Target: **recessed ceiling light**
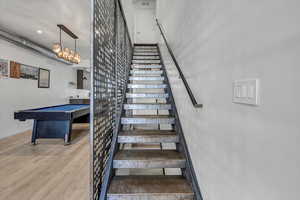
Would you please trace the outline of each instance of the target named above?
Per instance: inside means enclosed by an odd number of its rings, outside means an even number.
[[[38,34],[42,34],[44,32],[42,30],[38,30],[36,31]]]

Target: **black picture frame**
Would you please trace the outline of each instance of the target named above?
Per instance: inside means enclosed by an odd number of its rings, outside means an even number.
[[[39,68],[38,79],[38,88],[50,88],[50,70],[44,69],[43,68]]]

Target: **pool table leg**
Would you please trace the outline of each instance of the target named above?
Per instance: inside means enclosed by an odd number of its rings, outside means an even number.
[[[34,122],[32,134],[31,144],[34,145],[36,145],[37,129],[37,122],[35,119]]]
[[[66,146],[71,144],[69,138],[68,140],[68,135],[70,134],[66,134],[65,136],[64,143],[65,147]]]
[[[69,123],[68,131],[65,135],[64,141],[65,145],[70,145],[71,144],[70,140],[71,141],[72,128],[72,124],[73,122],[71,119]]]

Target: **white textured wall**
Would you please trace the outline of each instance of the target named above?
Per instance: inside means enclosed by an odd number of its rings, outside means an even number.
[[[156,0],[121,0],[121,1],[126,18],[127,23],[131,38],[132,42],[135,43],[140,43],[140,41],[136,41],[135,42],[136,38],[135,36],[136,22],[135,18],[137,14],[139,17],[143,16],[138,14],[141,12],[146,12],[150,10],[153,10],[153,24],[151,22],[147,21],[147,23],[145,20],[149,20],[144,18],[144,16],[140,19],[139,20],[143,22],[144,21],[145,21],[145,22],[142,27],[143,30],[148,30],[145,32],[138,36],[140,37],[142,42],[146,43],[151,43],[155,42],[156,43],[158,39],[158,32],[155,28],[153,31],[153,25],[154,24],[156,23],[155,20],[156,2]],[[143,1],[150,4],[147,6],[142,6]],[[150,42],[149,42],[149,38],[153,38],[155,39],[150,39]]]
[[[292,0],[232,0],[228,1],[216,0],[160,0],[158,5],[159,11],[159,18],[164,27],[171,46],[198,101],[204,104],[204,109],[194,109],[172,63],[168,62],[168,55],[164,53],[167,64],[168,72],[184,131],[197,175],[205,200],[300,200],[300,125],[299,121],[300,109],[300,94],[299,90],[300,82],[300,28],[299,24],[300,14],[300,1]],[[260,78],[262,87],[261,100],[262,104],[258,107],[236,104],[232,103],[232,84],[233,80],[244,78]]]
[[[134,13],[135,9],[134,5],[133,0],[121,0],[121,3],[123,7],[124,12],[126,19],[127,24],[129,32],[132,42],[135,42],[133,41],[134,37]]]
[[[32,128],[32,121],[20,122],[13,119],[14,111],[39,107],[42,106],[50,106],[60,104],[68,103],[68,97],[75,94],[74,86],[69,86],[69,81],[76,82],[76,70],[69,66],[55,61],[39,55],[2,40],[0,40],[0,58],[11,60],[21,63],[43,68],[50,70],[50,89],[38,88],[38,81],[25,79],[14,79],[10,78],[6,79],[0,79],[0,138],[2,138],[28,130]]]

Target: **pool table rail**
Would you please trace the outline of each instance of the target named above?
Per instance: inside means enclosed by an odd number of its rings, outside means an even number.
[[[67,111],[61,110],[63,111],[54,110],[56,111],[46,110],[48,111],[44,111],[41,109],[52,108],[50,107],[46,107],[34,109],[24,110],[18,111],[14,113],[14,119],[17,119],[21,121],[26,121],[27,119],[44,120],[55,120],[59,121],[64,120],[71,120],[75,118],[81,117],[81,116],[89,114],[90,110],[89,106],[84,105],[84,108],[80,108],[72,110]],[[62,106],[66,106],[70,104],[65,104],[63,105],[59,105]],[[56,106],[54,107],[58,107],[60,106]]]

